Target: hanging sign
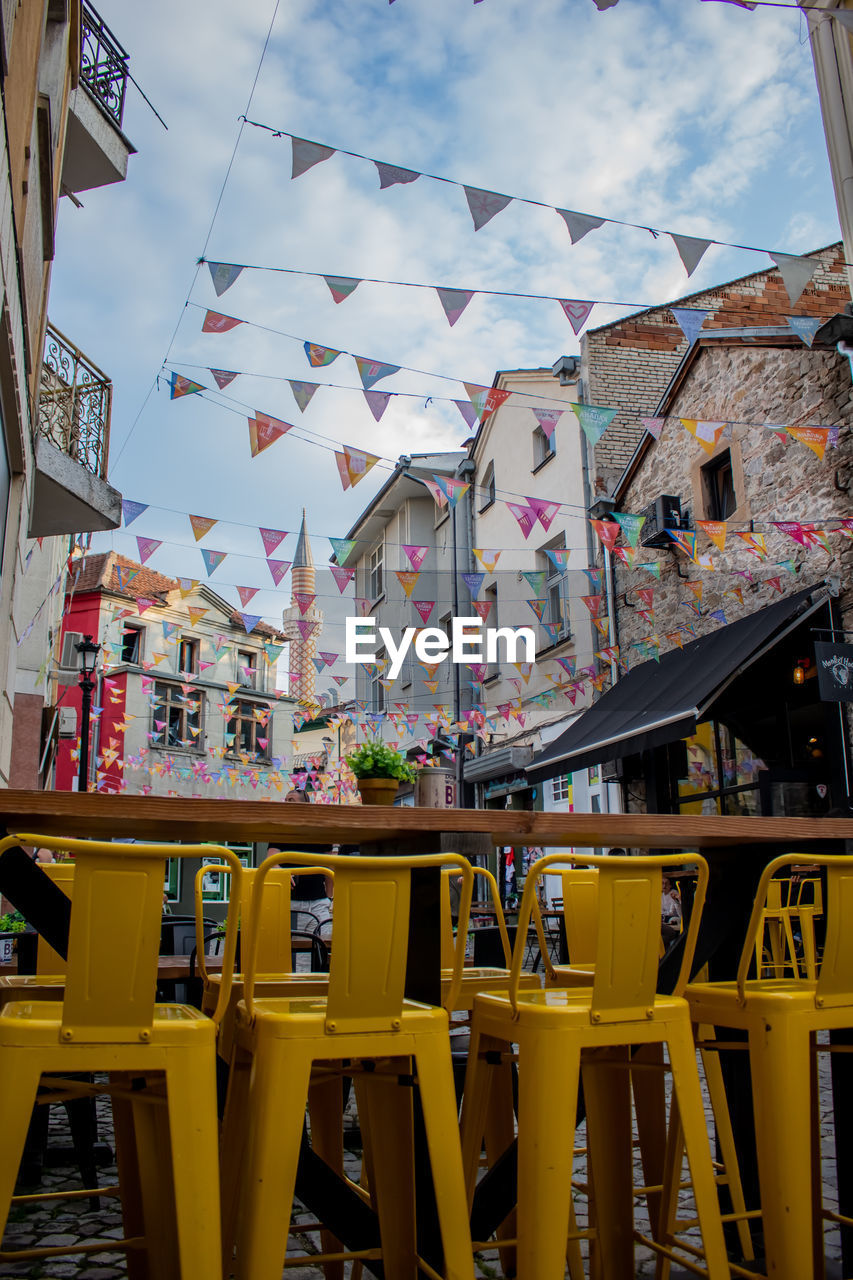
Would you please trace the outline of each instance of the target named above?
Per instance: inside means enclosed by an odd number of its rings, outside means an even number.
[[[847,644],[815,642],[815,652],[820,698],[824,701],[853,702],[853,645]]]

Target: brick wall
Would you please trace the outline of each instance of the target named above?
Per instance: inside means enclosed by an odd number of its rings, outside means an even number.
[[[592,404],[620,408],[616,416],[594,451],[593,482],[595,494],[611,493],[643,434],[639,417],[652,415],[689,345],[667,306],[633,314],[612,324],[588,331],[581,340],[584,398]],[[678,300],[676,305],[710,310],[705,329],[786,325],[787,315],[818,316],[825,320],[841,310],[850,297],[841,244],[836,244],[812,254],[822,264],[795,307],[791,306],[780,275],[775,267]]]

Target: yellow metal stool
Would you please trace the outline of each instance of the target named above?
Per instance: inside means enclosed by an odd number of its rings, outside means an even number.
[[[412,868],[455,866],[462,874],[461,920],[467,926],[473,879],[470,863],[455,854],[441,854],[408,858],[329,857],[322,860],[335,874],[334,936],[327,997],[255,998],[258,911],[252,911],[244,974],[244,1001],[238,1008],[234,1053],[222,1145],[225,1272],[246,1280],[280,1280],[285,1255],[306,1101],[312,1076],[321,1080],[325,1065],[350,1060],[354,1074],[365,1059],[369,1066],[359,1078],[366,1151],[371,1154],[370,1185],[379,1220],[382,1249],[344,1254],[345,1258],[382,1256],[386,1275],[397,1280],[415,1276],[419,1264],[431,1277],[438,1274],[418,1259],[412,1228],[414,1172],[401,1122],[411,1105],[411,1092],[399,1087],[398,1077],[413,1070],[420,1090],[447,1280],[472,1280],[473,1268],[446,1011],[404,998]],[[266,859],[256,874],[253,896],[258,899],[269,871],[285,862],[306,864],[317,855],[283,852]],[[464,952],[458,949],[448,999],[451,1005],[458,996]],[[236,1265],[232,1257],[230,1232],[236,1217]],[[246,1132],[245,1156],[236,1160],[233,1153],[240,1150]],[[232,1200],[240,1204],[236,1216],[228,1207]]]
[[[65,1248],[49,1246],[0,1255],[0,1261],[74,1253],[127,1250],[129,1277],[157,1276],[159,1280],[193,1280],[221,1276],[221,1247],[217,1226],[219,1198],[214,1022],[188,1006],[155,1004],[163,883],[167,857],[209,855],[212,847],[109,843],[20,835],[0,841],[0,850],[23,844],[68,851],[76,858],[67,968],[63,1002],[23,1000],[6,1004],[0,1013],[0,1128],[5,1156],[0,1163],[0,1231],[18,1198],[12,1195],[28,1123],[40,1081],[64,1097],[107,1092],[113,1097],[126,1238]],[[219,1018],[228,998],[229,976],[234,957],[240,893],[240,863],[229,849],[213,847],[234,869],[232,908],[226,936]],[[66,1073],[109,1072],[111,1084],[90,1085],[63,1078]]]
[[[728,1280],[729,1272],[717,1198],[688,1007],[682,994],[693,955],[708,877],[707,863],[695,854],[656,857],[576,857],[577,863],[598,868],[598,943],[592,984],[525,993],[517,989],[524,949],[516,941],[509,994],[476,996],[462,1117],[463,1153],[469,1202],[473,1196],[482,1137],[492,1100],[493,1078],[512,1045],[518,1045],[519,1084],[517,1246],[519,1280],[563,1280],[567,1240],[579,1234],[592,1236],[598,1274],[606,1280],[634,1275],[632,1152],[627,1066],[631,1046],[664,1044],[668,1047],[675,1095],[678,1099],[707,1264],[707,1274],[715,1280]],[[661,870],[688,861],[698,866],[698,886],[675,994],[656,995],[660,925]],[[573,1154],[579,1079],[582,1070],[588,1120],[588,1140],[597,1230],[570,1232]],[[518,940],[523,938],[532,913],[536,881],[548,867],[565,861],[564,853],[539,859],[528,872],[520,913]],[[639,1236],[653,1250],[658,1242]]]
[[[849,926],[853,905],[853,857],[809,854],[809,861],[827,869],[826,940],[818,977],[748,978],[767,900],[777,872],[798,862],[794,856],[778,857],[764,869],[758,888],[735,981],[689,984],[685,992],[695,1022],[746,1030],[751,1073],[763,1227],[768,1274],[779,1280],[806,1280],[817,1273],[822,1248],[812,1189],[821,1185],[814,1163],[816,1148],[813,1131],[814,1093],[812,1042],[817,1031],[853,1028],[853,933]]]
[[[458,874],[448,869],[442,872],[441,930],[442,1003],[449,1013],[471,1011],[475,994],[492,990],[506,990],[509,984],[512,950],[496,881],[493,875],[485,868],[471,867],[475,877],[479,877],[486,883],[490,896],[504,956],[504,966],[464,966],[457,1002],[451,1007],[447,1002],[456,956],[456,948],[462,947],[464,956],[466,934],[458,930],[454,939],[451,911],[450,880]],[[522,973],[519,979],[520,989],[542,989],[538,974]]]

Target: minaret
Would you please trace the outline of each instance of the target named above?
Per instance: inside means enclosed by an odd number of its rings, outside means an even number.
[[[306,513],[303,507],[301,525],[291,570],[292,594],[290,607],[283,611],[283,632],[290,642],[289,669],[299,677],[292,681],[291,691],[298,699],[313,702],[315,698],[315,686],[316,670],[315,663],[317,639],[322,628],[323,614],[312,602],[302,613],[297,598],[300,594],[312,595],[316,592],[314,563],[306,527]],[[308,632],[309,627],[297,624],[315,624],[310,634],[303,636],[302,631]]]

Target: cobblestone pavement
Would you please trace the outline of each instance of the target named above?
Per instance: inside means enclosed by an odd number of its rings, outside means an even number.
[[[123,1233],[117,1200],[103,1196],[95,1209],[88,1198],[69,1202],[45,1201],[13,1209],[3,1241],[4,1250],[33,1246],[70,1245],[100,1239],[119,1239]],[[28,1280],[115,1280],[126,1275],[124,1254],[115,1250],[88,1256],[65,1255],[37,1262],[0,1263],[0,1277],[24,1277]],[[820,1072],[824,1196],[826,1207],[837,1208],[834,1154],[831,1125],[828,1055],[821,1053]],[[39,1190],[50,1191],[77,1188],[81,1185],[76,1169],[69,1167],[46,1168]],[[69,1142],[65,1109],[59,1105],[51,1107],[50,1144],[66,1146]],[[827,1231],[827,1280],[841,1280],[840,1251],[837,1231]],[[498,1277],[502,1275],[496,1250],[477,1257],[477,1277]],[[654,1273],[654,1258],[650,1251],[638,1247],[636,1275],[643,1280],[650,1280]],[[104,1098],[98,1102],[100,1140],[112,1144],[109,1104]],[[298,1226],[289,1246],[309,1255],[317,1249],[317,1236],[298,1233]],[[308,1265],[286,1270],[286,1280],[317,1280],[322,1270]],[[348,1175],[357,1179],[360,1168],[360,1151],[347,1149],[345,1159]],[[115,1185],[116,1173],[114,1165],[99,1170],[99,1183],[104,1186]],[[585,1225],[585,1200],[578,1195],[575,1202],[580,1226]],[[638,1207],[637,1227],[649,1230],[641,1202]],[[671,1274],[674,1280],[686,1280],[688,1273],[675,1265]],[[642,1185],[638,1155],[635,1159],[635,1185]],[[580,1157],[576,1162],[576,1175],[582,1179],[585,1165]],[[585,1141],[584,1126],[579,1127],[576,1137],[578,1147]],[[308,1220],[304,1213],[296,1212],[293,1224]],[[351,1106],[347,1121],[352,1126],[357,1120]],[[688,1191],[682,1195],[686,1208],[691,1204]]]

